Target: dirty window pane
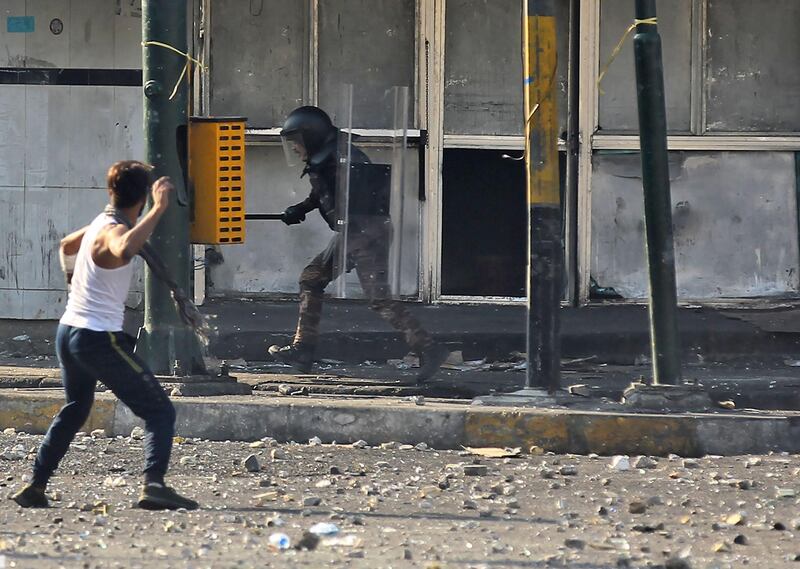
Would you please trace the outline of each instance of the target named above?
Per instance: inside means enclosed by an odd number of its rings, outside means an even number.
[[[304,79],[307,72],[307,2],[298,0],[214,0],[212,4],[211,33],[211,113],[217,115],[242,115],[248,117],[248,126],[271,127],[280,126],[289,112],[303,103]]]
[[[353,126],[360,128],[393,128],[393,121],[391,88],[395,86],[408,86],[413,100],[415,60],[415,0],[319,0],[319,105],[337,119],[343,109],[342,84],[353,84]]]
[[[707,125],[709,131],[779,131],[788,132],[800,130],[800,106],[796,103],[800,95],[800,68],[796,65],[800,55],[800,38],[796,30],[800,15],[800,4],[795,0],[724,0],[710,0],[708,7],[708,78]]]
[[[448,0],[446,7],[445,54],[445,133],[451,134],[496,135],[521,135],[523,131],[523,105],[521,37],[522,4],[516,0]],[[560,1],[555,4],[558,32],[558,77],[559,93],[558,110],[562,131],[566,125],[567,107],[568,34],[569,26],[569,2]]]
[[[659,32],[662,39],[668,127],[671,132],[689,132],[691,123],[691,86],[692,0],[671,0],[665,3],[660,1],[658,14]],[[621,52],[609,69],[601,85],[604,94],[599,94],[599,129],[607,131],[638,131],[638,118],[632,36],[626,42]],[[627,28],[632,24],[634,17],[634,3],[629,0],[602,0],[601,7],[599,64],[603,67]]]
[[[678,292],[683,299],[758,297],[795,293],[798,289],[798,257],[795,156],[789,152],[669,152],[669,162]],[[648,292],[640,153],[597,153],[592,158],[592,203],[591,274],[601,287],[612,287],[625,298],[647,298]]]

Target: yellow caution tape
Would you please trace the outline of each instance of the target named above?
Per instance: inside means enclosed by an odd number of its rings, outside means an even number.
[[[170,95],[169,100],[171,100],[176,96],[177,91],[188,71],[192,63],[197,65],[201,71],[205,71],[205,67],[202,62],[194,58],[187,53],[183,52],[168,44],[156,41],[147,41],[140,44],[144,47],[157,46],[172,51],[186,58],[186,63]]]
[[[605,93],[600,87],[602,80],[621,51],[626,41],[630,35],[636,28],[639,25],[657,25],[657,17],[652,18],[642,19],[635,19],[633,23],[629,26],[614,49],[608,61],[604,66],[598,77],[597,82],[598,88],[601,94]]]

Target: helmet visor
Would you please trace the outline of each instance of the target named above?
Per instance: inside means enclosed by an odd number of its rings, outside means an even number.
[[[297,166],[307,160],[307,151],[303,139],[302,133],[298,131],[281,132],[282,144],[288,165],[291,167]]]

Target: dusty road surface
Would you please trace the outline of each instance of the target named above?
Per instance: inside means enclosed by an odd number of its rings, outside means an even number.
[[[142,457],[140,439],[79,436],[50,488],[52,507],[45,510],[23,510],[4,498],[22,483],[41,437],[6,432],[0,435],[0,567],[145,567],[420,567],[424,568],[569,567],[769,568],[800,567],[800,511],[798,504],[800,457],[782,455],[699,459],[631,457],[523,456],[516,458],[483,458],[465,453],[385,445],[383,449],[311,444],[219,443],[177,439],[170,482],[202,503],[201,511],[156,513],[133,509]],[[292,541],[289,550],[274,550],[269,537],[282,532]],[[329,535],[306,533],[319,523],[315,529]]]

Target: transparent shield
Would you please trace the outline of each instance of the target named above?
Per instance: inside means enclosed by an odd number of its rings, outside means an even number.
[[[307,153],[301,132],[291,132],[289,133],[281,133],[281,139],[283,148],[287,163],[289,167],[294,167],[304,163],[307,157]]]
[[[334,262],[335,273],[338,277],[331,292],[338,298],[365,298],[376,299],[412,296],[417,293],[419,249],[419,202],[417,194],[417,178],[409,173],[408,155],[416,155],[408,147],[409,87],[394,87],[386,91],[383,105],[392,125],[391,130],[363,130],[353,123],[353,116],[361,116],[356,107],[360,96],[352,84],[343,87],[340,100],[342,109],[335,115],[339,131],[337,166],[337,232]]]
[[[354,87],[350,83],[342,86],[340,98],[340,109],[336,114],[334,120],[339,129],[337,142],[336,199],[336,227],[337,235],[332,243],[334,258],[334,276],[336,276],[334,294],[335,298],[349,298],[347,276],[349,271],[348,258],[350,195],[350,183],[353,142],[353,105]]]

